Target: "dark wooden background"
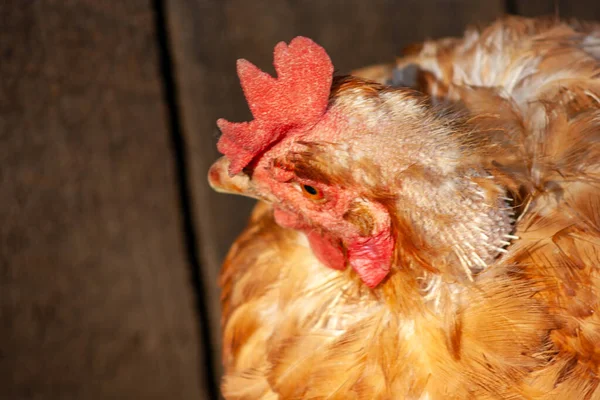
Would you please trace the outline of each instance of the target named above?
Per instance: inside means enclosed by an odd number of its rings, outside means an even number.
[[[215,119],[245,120],[250,116],[235,75],[235,58],[244,57],[270,72],[274,44],[301,34],[310,37],[327,48],[339,72],[392,59],[403,46],[421,39],[460,34],[466,24],[487,22],[507,12],[525,15],[554,14],[557,9],[561,16],[600,19],[600,2],[596,0],[253,0],[2,0],[0,10],[0,399],[216,399],[219,374],[219,315],[217,279],[219,265],[235,235],[242,229],[252,201],[213,193],[206,184],[206,170],[217,157]]]

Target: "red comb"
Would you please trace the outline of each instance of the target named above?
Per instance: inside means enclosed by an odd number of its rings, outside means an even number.
[[[217,122],[222,134],[217,146],[219,151],[230,160],[229,173],[233,175],[237,174],[268,147],[291,131],[317,122],[326,110],[332,81],[333,66],[329,57],[324,49],[306,37],[296,37],[287,46],[283,41],[277,44],[274,51],[274,64],[278,78],[273,78],[246,60],[240,59],[237,63],[238,76],[254,120],[249,122],[233,123],[220,118]]]

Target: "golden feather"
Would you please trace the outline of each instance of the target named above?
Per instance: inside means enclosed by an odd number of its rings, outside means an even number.
[[[513,230],[499,256],[485,268],[469,272],[470,279],[457,278],[456,266],[429,262],[434,257],[415,236],[399,243],[396,256],[403,266],[394,268],[389,278],[373,290],[366,288],[351,270],[335,271],[324,267],[312,253],[303,234],[277,226],[270,206],[259,202],[248,227],[229,252],[222,274],[225,379],[221,389],[228,399],[600,399],[600,25],[511,17],[500,20],[482,30],[469,30],[462,39],[443,39],[416,46],[393,66],[380,66],[356,72],[385,84],[394,69],[416,64],[419,75],[414,87],[432,96],[432,105],[454,101],[463,151],[460,168],[481,167],[495,179],[477,178],[483,192],[493,197],[500,186],[508,191],[515,216]],[[414,229],[403,219],[396,228],[406,232]],[[417,169],[405,173],[418,180],[424,172]]]

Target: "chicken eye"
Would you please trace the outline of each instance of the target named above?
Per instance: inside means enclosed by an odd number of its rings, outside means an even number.
[[[312,186],[308,185],[301,185],[302,191],[304,196],[312,200],[319,200],[323,199],[323,192],[318,189]]]

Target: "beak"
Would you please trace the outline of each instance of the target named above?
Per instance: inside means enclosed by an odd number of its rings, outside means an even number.
[[[208,175],[208,180],[211,187],[217,192],[242,195],[250,197],[257,198],[257,196],[254,192],[254,188],[249,176],[243,173],[239,173],[231,177],[228,172],[230,162],[226,157],[222,157],[211,166]]]

